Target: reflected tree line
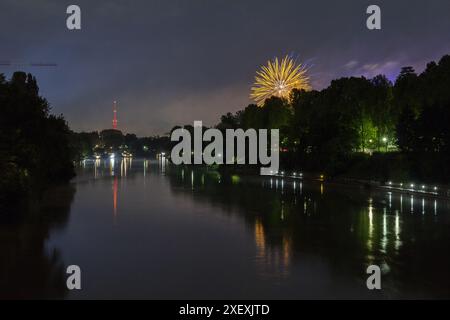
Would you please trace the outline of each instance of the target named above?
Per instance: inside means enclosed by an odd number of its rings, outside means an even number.
[[[42,196],[39,210],[26,210],[18,212],[14,215],[0,215],[0,299],[47,299],[64,298],[68,292],[66,286],[66,267],[57,248],[48,247],[47,241],[50,234],[56,230],[64,228],[68,220],[71,205],[75,192],[75,187],[68,185],[49,188]]]
[[[216,171],[171,167],[168,176],[174,194],[191,194],[195,201],[207,203],[233,216],[243,219],[255,237],[257,260],[260,264],[260,272],[283,278],[293,272],[291,266],[308,256],[327,260],[336,278],[345,277],[357,287],[365,288],[366,266],[373,264],[381,266],[383,274],[383,296],[388,297],[446,297],[450,292],[443,283],[450,283],[450,277],[446,271],[450,266],[450,259],[446,253],[449,249],[450,237],[447,231],[448,225],[445,215],[438,215],[435,200],[418,198],[413,200],[407,196],[373,192],[368,201],[367,191],[359,188],[332,188],[326,191],[321,183],[309,183],[305,185],[300,181],[278,178],[255,178],[220,174]]]

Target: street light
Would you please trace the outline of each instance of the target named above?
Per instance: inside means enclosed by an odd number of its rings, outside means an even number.
[[[387,137],[383,137],[382,140],[386,145],[386,153],[388,150],[388,142],[387,144],[388,140]]]

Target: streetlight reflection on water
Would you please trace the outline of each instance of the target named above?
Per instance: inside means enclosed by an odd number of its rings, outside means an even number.
[[[425,193],[417,199],[417,194],[406,194],[397,190],[388,191],[378,190],[366,191],[356,190],[351,192],[349,187],[348,195],[353,193],[356,197],[363,197],[367,193],[371,194],[368,198],[368,206],[362,209],[367,217],[360,226],[367,230],[365,235],[366,263],[379,263],[382,268],[383,272],[390,272],[392,265],[391,259],[393,255],[397,256],[405,243],[402,227],[404,219],[416,221],[421,216],[424,220],[428,213],[437,216],[438,199],[430,197]],[[266,180],[261,185],[269,188],[282,199],[282,205],[279,209],[281,217],[286,220],[285,207],[289,206],[288,200],[292,201],[294,207],[297,207],[297,196],[300,183],[300,194],[303,194],[301,179],[299,183],[295,179],[288,185],[283,177],[276,178],[271,177]],[[323,204],[330,202],[329,196],[336,192],[338,188],[334,188],[330,194],[324,194],[325,185],[324,181],[319,181],[319,191],[315,190],[317,184],[311,181],[308,186],[301,202],[303,212],[308,218],[312,212],[324,212]],[[403,209],[405,196],[409,198],[409,207],[406,213]],[[423,190],[428,190],[426,185],[418,185]],[[353,223],[350,228],[351,232],[355,231]],[[335,214],[339,213],[340,209],[336,208]],[[411,231],[406,230],[408,238]],[[420,214],[414,216],[416,212]],[[420,208],[414,207],[420,205]],[[292,193],[293,197],[289,198]]]
[[[267,239],[264,226],[260,218],[256,218],[254,228],[254,236],[256,248],[256,261],[259,273],[263,276],[272,275],[283,277],[288,276],[290,263],[292,254],[292,245],[291,241],[287,235],[283,235],[280,246],[273,246],[267,245]]]

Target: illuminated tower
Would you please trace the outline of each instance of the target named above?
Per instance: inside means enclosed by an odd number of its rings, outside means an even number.
[[[112,120],[113,129],[117,129],[117,103],[118,102],[114,101],[113,110],[113,122]]]

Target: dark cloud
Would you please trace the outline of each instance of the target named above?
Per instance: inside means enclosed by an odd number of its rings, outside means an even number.
[[[100,129],[110,126],[112,101],[119,100],[119,126],[125,131],[141,134],[165,133],[175,124],[202,120],[209,125],[215,123],[223,113],[243,108],[250,102],[248,96],[255,70],[272,57],[292,53],[311,64],[312,85],[318,89],[329,84],[331,79],[342,76],[357,75],[373,76],[384,72],[390,79],[394,79],[402,65],[412,65],[420,71],[427,62],[449,52],[450,22],[448,15],[450,4],[449,0],[435,1],[376,1],[382,7],[382,31],[370,31],[365,28],[365,9],[371,2],[358,0],[348,1],[265,1],[257,0],[119,1],[74,1],[82,8],[82,31],[68,31],[65,27],[65,8],[73,2],[57,1],[30,1],[2,0],[0,7],[0,60],[56,62],[57,68],[21,68],[36,74],[41,87],[41,93],[49,99],[55,113],[64,113],[74,130]],[[9,76],[14,69],[6,67],[0,71]]]

